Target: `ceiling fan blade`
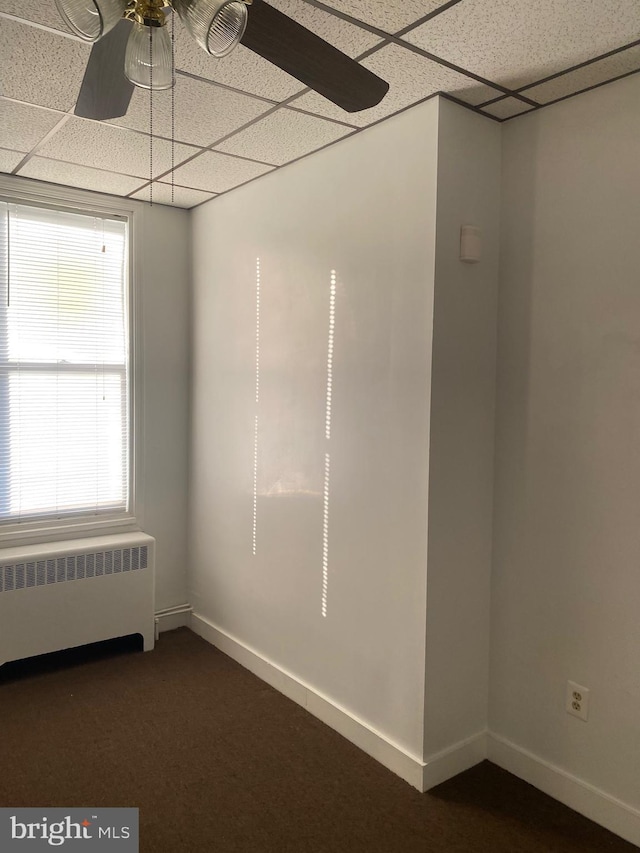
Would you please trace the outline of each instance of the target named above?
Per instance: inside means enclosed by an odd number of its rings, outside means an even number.
[[[359,111],[374,106],[380,102],[389,89],[389,84],[325,41],[275,8],[260,0],[254,0],[248,11],[248,22],[241,43],[319,93],[348,112]]]
[[[125,76],[123,71],[126,46],[132,24],[127,20],[123,19],[106,35],[93,45],[74,112],[77,116],[99,120],[119,117],[125,115],[132,97],[134,86]]]

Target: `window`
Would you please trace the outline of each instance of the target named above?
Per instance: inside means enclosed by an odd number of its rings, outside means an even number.
[[[130,511],[130,401],[128,272],[129,268],[128,223],[125,217],[110,217],[0,201],[0,530],[16,524],[36,524],[54,519],[68,521],[125,517]]]

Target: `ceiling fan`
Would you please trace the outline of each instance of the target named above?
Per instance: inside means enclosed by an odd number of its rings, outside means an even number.
[[[174,84],[171,40],[166,27],[168,13],[174,10],[189,33],[201,48],[214,57],[223,57],[240,43],[277,66],[349,113],[362,110],[378,104],[388,91],[388,83],[286,15],[262,0],[55,0],[61,16],[72,31],[86,41],[94,42],[75,110],[75,115],[98,120],[125,116],[135,86],[154,90],[171,88]]]

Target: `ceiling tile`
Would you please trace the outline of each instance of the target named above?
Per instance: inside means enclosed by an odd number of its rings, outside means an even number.
[[[291,106],[360,126],[366,126],[439,91],[445,91],[468,103],[475,105],[498,95],[500,92],[400,46],[389,44],[363,60],[362,64],[390,83],[390,89],[378,106],[360,112],[348,113],[337,107],[315,92],[305,94],[291,102]]]
[[[270,109],[272,105],[267,102],[205,82],[177,75],[175,94],[175,140],[206,147]],[[149,92],[136,88],[126,116],[111,121],[111,123],[145,131],[149,128]],[[153,95],[153,132],[160,136],[172,137],[171,113],[172,91],[158,91]]]
[[[180,185],[217,193],[223,192],[265,173],[271,171],[273,167],[213,152],[206,151],[188,163],[176,169],[174,173],[174,180]]]
[[[24,0],[0,0],[0,12],[7,13],[36,23],[63,31],[69,32],[56,8],[54,3],[49,0],[29,0],[29,3]]]
[[[0,148],[0,172],[11,173],[24,157],[24,153],[3,149]]]
[[[406,48],[394,43],[380,47],[379,36],[301,0],[268,0],[271,4],[352,57],[379,46],[361,64],[390,82],[390,92],[377,107],[357,113],[345,112],[243,46],[221,60],[210,57],[196,45],[176,17],[177,68],[205,80],[179,75],[175,93],[175,162],[179,164],[210,145],[217,147],[176,168],[176,205],[189,207],[214,193],[224,191],[301,156],[441,91],[475,106],[490,101],[482,111],[504,120],[528,111],[528,105],[411,50],[409,42],[498,85],[521,88],[524,94],[543,104],[640,69],[640,47],[631,48],[572,71],[568,69],[640,37],[640,2],[636,0],[491,0],[462,0],[447,9],[445,0],[323,0],[329,7],[393,34],[432,13],[434,17],[404,34]],[[0,0],[0,170],[10,171],[51,132],[62,117],[61,126],[26,165],[20,174],[120,194],[145,195],[140,188],[149,175],[149,94],[136,88],[127,116],[105,124],[62,115],[74,106],[91,48],[68,34],[52,0]],[[154,95],[154,128],[157,135],[171,137],[171,92]],[[164,139],[154,140],[154,175],[164,174],[171,166],[171,144]],[[165,179],[155,187],[159,204],[169,197]],[[273,104],[292,97],[291,106],[269,113]],[[536,81],[566,71],[543,84]]]
[[[90,190],[124,196],[140,185],[140,178],[123,175],[41,157],[32,157],[19,172],[20,175],[52,183],[82,188]]]
[[[161,182],[155,182],[153,186],[153,203],[174,206],[184,208],[191,208],[208,200],[215,197],[215,194],[203,192],[193,189],[177,186],[174,187],[173,201],[172,200],[171,185]],[[148,186],[131,195],[131,198],[147,201],[150,199],[149,186]]]
[[[449,0],[397,0],[393,3],[388,0],[322,0],[328,5],[353,17],[377,27],[391,34],[395,33],[419,19],[443,6]]]
[[[438,56],[494,82],[513,88],[523,86],[637,39],[640,32],[640,3],[636,0],[539,0],[533,3],[520,0],[464,0],[402,37]]]
[[[297,0],[269,0],[270,4],[346,54],[354,58],[377,44],[381,43],[381,38],[372,34],[368,31],[347,22],[329,13]],[[422,5],[419,0],[413,5]],[[371,0],[367,0],[368,6]]]
[[[42,156],[114,172],[148,178],[149,172],[150,144],[147,135],[107,124],[71,117],[38,152]],[[156,177],[171,168],[171,142],[155,139],[153,147],[153,172]],[[178,163],[193,155],[196,149],[175,143],[175,162]]]
[[[13,102],[0,98],[0,147],[12,148],[28,152],[63,118],[64,113],[54,112],[25,104]]]
[[[182,26],[176,26],[176,68],[219,83],[278,102],[301,90],[303,85],[287,74],[241,45],[227,56],[217,59],[204,52],[186,32]]]
[[[2,83],[2,94],[6,97],[38,105],[66,111],[75,104],[91,48],[89,44],[3,18],[0,30],[0,79]]]
[[[503,119],[510,118],[533,109],[533,107],[518,99],[513,97],[507,97],[482,107],[482,111],[498,118]]]
[[[563,75],[547,82],[526,90],[523,94],[543,104],[597,85],[627,73],[640,70],[640,46],[636,46]]]
[[[263,161],[281,165],[319,148],[351,132],[351,128],[336,124],[317,117],[282,108],[237,134],[215,149],[220,151],[258,159]]]

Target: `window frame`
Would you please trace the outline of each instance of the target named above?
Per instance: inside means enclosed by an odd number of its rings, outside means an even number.
[[[140,470],[143,402],[142,375],[142,331],[139,281],[141,277],[137,239],[140,221],[140,207],[128,199],[117,199],[83,190],[51,185],[44,188],[34,182],[12,176],[0,175],[0,199],[9,203],[37,206],[86,215],[106,216],[125,220],[128,226],[127,313],[129,391],[128,396],[129,418],[129,456],[128,511],[100,514],[80,513],[74,517],[60,518],[27,519],[19,522],[0,522],[0,548],[45,542],[105,535],[140,530],[138,519],[142,514]]]

